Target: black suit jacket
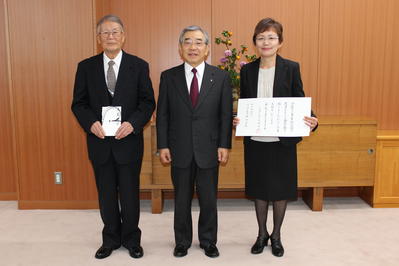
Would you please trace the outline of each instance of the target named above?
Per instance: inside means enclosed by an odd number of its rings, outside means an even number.
[[[277,55],[275,69],[275,74],[273,90],[273,97],[303,97],[305,96],[302,83],[299,64],[298,63],[281,57],[282,56]],[[260,58],[241,67],[240,80],[240,98],[257,98],[258,79],[260,62]],[[279,137],[282,144],[287,145],[295,145],[303,139],[300,137]],[[248,141],[250,137],[245,137],[243,141]],[[311,116],[314,116],[313,111]]]
[[[103,53],[84,60],[79,63],[77,69],[73,95],[72,110],[81,126],[87,134],[87,141],[89,157],[94,164],[101,164],[107,160],[112,152],[116,161],[121,164],[142,159],[143,149],[143,137],[142,132],[143,128],[149,120],[155,108],[155,103],[152,85],[149,76],[149,70],[148,63],[137,57],[123,52],[116,85],[114,97],[110,97],[107,87],[105,79],[103,60]],[[134,128],[134,132],[121,140],[117,140],[113,137],[108,137],[101,139],[91,133],[90,128],[95,121],[102,121],[102,106],[122,106],[122,122],[127,121],[131,123]]]
[[[209,168],[218,166],[217,148],[231,148],[232,108],[232,94],[231,83],[228,72],[221,70],[216,67],[205,64],[204,75],[202,81],[198,103],[194,109],[192,106],[186,82],[184,68],[184,64],[178,66],[165,71],[161,75],[158,103],[157,112],[157,145],[158,149],[169,148],[172,156],[172,166],[183,168],[188,167],[194,156],[198,166],[202,168]]]

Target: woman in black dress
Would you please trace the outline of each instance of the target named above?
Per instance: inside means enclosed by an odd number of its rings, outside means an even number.
[[[246,195],[255,199],[255,208],[259,228],[257,240],[250,250],[254,254],[261,254],[270,237],[273,255],[280,257],[285,253],[281,242],[280,231],[286,210],[288,200],[297,200],[297,161],[296,144],[301,141],[301,137],[265,137],[244,137],[244,150]],[[283,29],[280,23],[270,18],[265,18],[260,21],[255,28],[253,36],[253,42],[260,57],[255,61],[243,66],[240,75],[241,82],[240,86],[241,98],[274,97],[304,97],[299,65],[298,63],[283,58],[277,54],[283,42]],[[274,227],[270,236],[267,230],[266,225],[269,201],[273,206],[273,221]],[[304,117],[304,122],[312,130],[317,129],[318,119],[313,117]],[[234,125],[239,124],[239,117],[233,120]]]

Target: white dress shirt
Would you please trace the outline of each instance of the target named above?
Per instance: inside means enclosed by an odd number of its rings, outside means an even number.
[[[188,91],[190,95],[190,88],[192,80],[194,76],[194,74],[192,71],[193,67],[189,64],[186,61],[184,64],[185,74],[187,85]],[[199,92],[200,92],[202,81],[204,74],[205,66],[205,62],[202,62],[201,64],[196,67],[197,72],[196,74],[198,82],[198,86]]]
[[[115,74],[116,81],[117,79],[122,57],[122,49],[114,59],[110,59],[105,53],[103,53],[104,71],[105,77],[107,77],[107,73],[109,66],[108,64],[111,60],[115,62],[115,63],[113,66],[113,67]],[[107,85],[108,87],[108,83],[107,78],[105,78]]]

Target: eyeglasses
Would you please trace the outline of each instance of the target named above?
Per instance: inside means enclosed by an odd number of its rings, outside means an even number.
[[[185,39],[183,42],[183,46],[186,47],[190,47],[188,46],[194,45],[198,47],[201,47],[206,44],[205,43],[203,40],[201,40]]]
[[[257,37],[256,40],[258,42],[262,42],[262,43],[266,41],[273,42],[278,40],[280,38],[277,36],[267,36],[265,37]]]
[[[102,38],[106,38],[110,36],[112,36],[116,38],[119,38],[121,35],[123,31],[119,30],[114,30],[110,31],[104,31],[99,33]]]

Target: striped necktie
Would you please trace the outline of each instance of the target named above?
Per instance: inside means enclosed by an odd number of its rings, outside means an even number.
[[[194,67],[192,70],[192,71],[194,75],[191,83],[190,90],[190,96],[193,108],[194,107],[195,107],[197,103],[198,99],[199,91],[198,80],[196,75],[197,71]]]
[[[116,63],[112,60],[108,62],[109,68],[108,66],[107,76],[108,90],[113,97],[114,95],[116,83],[116,77],[113,66]]]

